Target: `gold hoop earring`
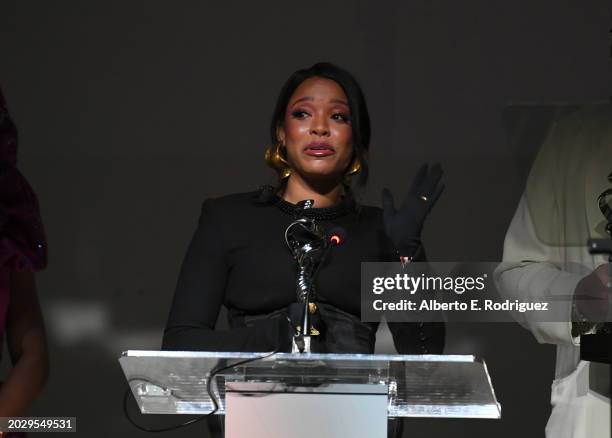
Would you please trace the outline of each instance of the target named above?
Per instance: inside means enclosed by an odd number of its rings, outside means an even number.
[[[264,158],[267,164],[275,170],[276,170],[282,180],[283,179],[288,178],[291,174],[291,169],[289,163],[283,155],[283,146],[280,142],[268,147],[265,152]]]
[[[349,177],[357,173],[361,170],[361,163],[358,157],[355,157],[345,173],[345,177]]]

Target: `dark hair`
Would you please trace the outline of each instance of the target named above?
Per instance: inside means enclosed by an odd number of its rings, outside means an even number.
[[[339,84],[348,98],[348,103],[351,116],[351,123],[354,155],[360,160],[361,169],[356,178],[356,188],[364,187],[367,181],[369,168],[367,152],[369,148],[370,136],[370,121],[366,102],[361,87],[355,78],[348,72],[330,63],[320,62],[310,67],[296,71],[287,79],[280,92],[273,114],[270,127],[270,134],[272,143],[278,142],[277,135],[277,128],[283,125],[287,106],[293,93],[302,82],[311,77],[319,77],[332,80]]]

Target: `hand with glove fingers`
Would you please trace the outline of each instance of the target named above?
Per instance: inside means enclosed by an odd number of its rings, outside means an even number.
[[[421,250],[421,233],[425,219],[441,195],[445,186],[441,182],[443,174],[441,166],[437,163],[430,167],[426,164],[422,165],[418,171],[406,196],[398,211],[395,207],[393,197],[387,188],[383,189],[382,200],[384,213],[385,231],[401,257],[416,258]]]

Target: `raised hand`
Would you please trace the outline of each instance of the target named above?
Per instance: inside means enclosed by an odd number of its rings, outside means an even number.
[[[430,167],[426,164],[422,165],[414,179],[410,188],[399,210],[395,208],[393,197],[388,189],[384,188],[382,194],[382,201],[384,213],[385,230],[400,256],[414,257],[420,248],[421,242],[421,233],[425,219],[443,192],[444,186],[441,182],[443,174],[441,166],[437,163]]]

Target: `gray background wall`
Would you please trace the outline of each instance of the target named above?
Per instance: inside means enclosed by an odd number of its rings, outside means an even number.
[[[446,172],[447,189],[426,226],[425,238],[430,258],[440,260],[500,260],[504,234],[522,189],[524,172],[517,168],[516,151],[506,143],[501,111],[508,102],[579,102],[607,99],[610,95],[610,2],[452,0],[389,2],[175,2],[143,1],[55,2],[3,0],[0,4],[0,81],[21,134],[20,165],[39,195],[50,245],[50,267],[37,277],[51,346],[52,371],[48,385],[32,414],[78,416],[79,436],[144,436],[124,420],[120,404],[124,385],[116,359],[123,349],[155,349],[159,345],[179,266],[204,197],[249,190],[272,180],[274,174],[263,165],[262,154],[268,143],[267,122],[280,86],[292,71],[324,59],[345,67],[361,79],[373,121],[372,176],[364,201],[378,205],[381,187],[389,186],[397,197],[403,196],[419,163],[440,160]],[[553,346],[538,345],[527,331],[514,324],[480,325],[449,327],[447,353],[475,353],[486,359],[504,413],[501,421],[413,420],[406,426],[411,436],[543,436],[554,360]],[[200,425],[166,435],[191,436],[204,434]]]

